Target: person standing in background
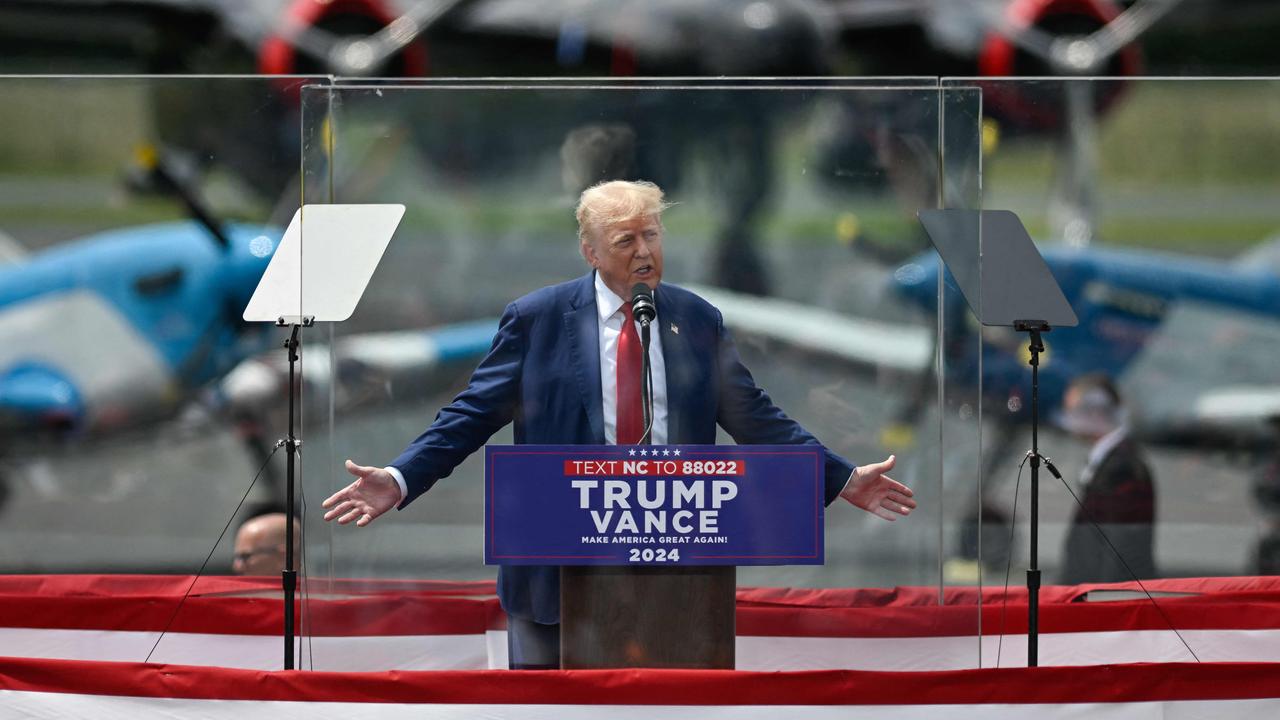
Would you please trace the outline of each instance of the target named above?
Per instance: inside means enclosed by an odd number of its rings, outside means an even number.
[[[1154,558],[1155,495],[1153,475],[1140,447],[1131,436],[1121,397],[1113,382],[1104,374],[1089,374],[1073,381],[1065,394],[1061,425],[1068,431],[1093,443],[1080,479],[1084,492],[1076,492],[1082,503],[1076,509],[1065,540],[1060,583],[1067,584],[1098,582],[1122,582],[1156,577],[1157,573]]]

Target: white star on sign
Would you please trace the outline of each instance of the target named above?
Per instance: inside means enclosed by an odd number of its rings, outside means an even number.
[[[680,456],[681,452],[681,450],[677,448],[673,451],[675,456]]]
[[[648,455],[648,451],[643,449],[639,452],[642,456],[646,456]]]
[[[670,455],[670,451],[667,449],[663,449],[662,453],[664,456],[668,456]]]
[[[636,449],[632,447],[629,451],[629,455],[631,456],[635,456],[636,454]]]

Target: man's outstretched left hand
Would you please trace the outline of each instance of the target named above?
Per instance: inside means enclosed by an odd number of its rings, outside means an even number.
[[[896,457],[892,455],[882,462],[859,466],[840,496],[852,504],[885,520],[894,521],[898,515],[907,516],[917,505],[911,489],[883,474],[894,468]]]

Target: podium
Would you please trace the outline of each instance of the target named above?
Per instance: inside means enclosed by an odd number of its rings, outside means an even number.
[[[734,669],[735,658],[735,600],[737,565],[819,564],[823,563],[824,459],[818,446],[517,446],[486,447],[486,563],[509,565],[560,565],[561,667],[565,669],[652,668]]]

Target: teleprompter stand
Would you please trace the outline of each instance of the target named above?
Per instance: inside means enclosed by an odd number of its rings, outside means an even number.
[[[349,318],[363,293],[405,210],[403,205],[305,205],[296,212],[244,312],[243,320],[270,322],[291,329],[285,344],[289,359],[288,414],[288,436],[279,443],[286,448],[286,515],[290,526],[295,516],[296,454],[301,442],[295,435],[297,364],[300,358],[301,330],[318,320],[338,322]],[[295,669],[295,597],[297,581],[293,527],[287,527],[285,535],[286,556],[282,579],[284,598],[284,670]]]
[[[282,315],[275,323],[280,327],[291,327],[290,336],[284,343],[287,352],[289,367],[288,402],[288,434],[282,442],[286,450],[286,516],[288,520],[285,538],[285,567],[282,572],[284,627],[284,655],[283,668],[294,669],[294,643],[295,613],[294,600],[297,584],[295,561],[294,535],[292,524],[295,513],[295,466],[298,443],[295,431],[295,413],[296,365],[300,358],[301,327],[311,327],[314,323],[313,316],[301,316],[297,323],[288,323]]]
[[[1038,452],[1038,378],[1039,356],[1044,350],[1041,334],[1056,326],[1076,326],[1077,318],[1018,217],[1010,211],[943,209],[919,211],[919,218],[970,308],[981,324],[987,326],[1010,326],[1029,335],[1030,364],[1032,375],[1032,448],[1028,455],[1031,465],[1030,544],[1027,576],[1028,598],[1028,666],[1038,666],[1038,602],[1041,580],[1038,565],[1038,471],[1042,461],[1055,476],[1061,477],[1050,461]]]
[[[1030,464],[1030,532],[1029,567],[1027,571],[1028,605],[1028,666],[1033,667],[1038,666],[1038,602],[1041,578],[1038,566],[1039,468],[1042,461],[1053,475],[1061,481],[1061,475],[1050,459],[1038,453],[1038,378],[1039,354],[1045,350],[1040,333],[1052,330],[1048,323],[1036,320],[1018,320],[1013,323],[1016,331],[1029,333],[1029,362],[1032,372],[1031,416],[1032,420],[1032,450],[1027,454]]]

